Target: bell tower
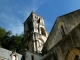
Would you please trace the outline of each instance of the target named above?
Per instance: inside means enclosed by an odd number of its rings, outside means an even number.
[[[29,17],[28,17],[24,23],[24,36],[25,44],[23,46],[24,48],[32,52],[37,53],[41,53],[41,51],[43,47],[44,43],[45,43],[48,36],[48,34],[45,27],[44,20],[43,18],[33,12],[32,12]]]

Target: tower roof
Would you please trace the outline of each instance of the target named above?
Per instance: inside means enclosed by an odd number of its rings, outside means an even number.
[[[32,14],[34,14],[38,16],[39,16],[39,17],[44,19],[44,18],[40,16],[33,11],[32,11],[30,15],[29,16]]]
[[[45,19],[43,18],[37,14],[33,11],[31,13],[23,24],[24,24],[31,15],[35,15],[41,17],[39,18]]]

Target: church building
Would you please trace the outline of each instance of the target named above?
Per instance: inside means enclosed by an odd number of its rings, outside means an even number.
[[[55,24],[54,24],[50,33],[48,37],[48,34],[45,27],[44,20],[43,18],[33,12],[30,15],[24,23],[24,43],[22,47],[22,51],[24,52],[23,54],[25,58],[25,60],[80,60],[80,10],[76,10],[76,11],[60,16],[56,19]],[[25,49],[25,53],[24,51]]]
[[[22,45],[20,47],[20,51],[19,49],[20,54],[19,55],[16,51],[14,52],[1,48],[0,49],[0,60],[80,60],[80,9],[75,11],[74,11],[64,15],[57,17],[57,18],[54,25],[53,26],[49,34],[48,33],[45,27],[44,18],[42,18],[42,17],[38,15],[33,12],[31,12],[31,13],[24,23],[24,37],[23,37],[24,39],[22,41]]]
[[[42,48],[42,53],[44,57],[43,56],[43,60],[80,60],[80,9],[78,10],[77,10],[73,12],[60,16],[56,19],[54,26],[53,26],[51,31],[49,35],[45,44],[44,45],[43,50]]]

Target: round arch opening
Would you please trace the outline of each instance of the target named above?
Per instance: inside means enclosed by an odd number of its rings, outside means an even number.
[[[46,34],[44,28],[41,27],[41,34],[45,36],[46,36]]]
[[[80,49],[74,48],[70,50],[67,56],[67,59],[65,60],[80,60]]]

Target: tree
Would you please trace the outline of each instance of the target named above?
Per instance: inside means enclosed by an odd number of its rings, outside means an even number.
[[[10,30],[8,31],[7,31],[5,36],[3,37],[3,41],[1,41],[2,45],[2,47],[8,49],[9,51],[12,43],[11,36],[12,32]]]
[[[23,39],[22,35],[21,35],[15,34],[17,35],[12,35],[11,38],[13,42],[11,49],[12,50],[16,50],[18,52],[20,46],[22,41],[22,37]]]
[[[0,29],[0,42],[6,34],[5,28],[4,30],[1,26]]]
[[[22,42],[23,34],[18,35],[18,34],[14,35],[13,36],[11,31],[9,31],[11,30],[7,31],[1,27],[0,28],[0,47],[13,51],[16,50],[18,52],[19,52],[19,48],[20,48]]]
[[[5,28],[4,30],[1,26],[0,28],[0,47],[2,47],[2,43],[3,39],[6,34]]]

